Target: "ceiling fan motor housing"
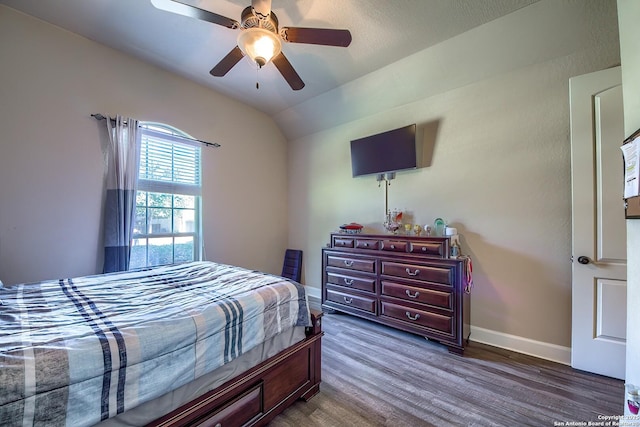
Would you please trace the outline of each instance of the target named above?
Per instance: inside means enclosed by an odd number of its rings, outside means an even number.
[[[253,9],[250,5],[243,10],[241,17],[241,27],[245,29],[252,28],[262,28],[274,33],[278,35],[278,20],[275,14],[271,12],[268,17],[265,18],[260,15],[254,14]]]

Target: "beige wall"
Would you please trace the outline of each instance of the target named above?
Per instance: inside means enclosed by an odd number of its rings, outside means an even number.
[[[462,250],[473,257],[475,285],[471,306],[472,339],[495,343],[565,362],[569,361],[571,334],[571,230],[568,78],[609,67],[620,63],[615,1],[558,2],[542,1],[466,33],[437,47],[437,56],[430,49],[378,71],[317,100],[318,107],[347,96],[353,106],[348,123],[340,123],[342,117],[333,117],[335,125],[289,142],[289,209],[291,221],[289,245],[305,250],[304,281],[318,293],[321,281],[321,249],[328,241],[328,234],[344,222],[356,221],[365,225],[368,231],[381,230],[385,194],[373,177],[351,178],[349,140],[414,122],[427,131],[420,141],[436,140],[430,166],[413,171],[398,173],[389,190],[389,205],[408,211],[412,222],[429,223],[441,216],[463,233]],[[406,101],[392,99],[394,105],[376,112],[379,91],[401,93]],[[464,74],[454,66],[466,62],[459,57],[468,43],[476,47],[474,63],[467,63]],[[446,78],[449,66],[453,81],[440,82],[437,89],[420,75]],[[555,39],[554,49],[546,50],[529,39],[535,28],[542,44]],[[531,57],[525,57],[519,46],[530,47]],[[490,67],[482,62],[484,52],[493,61]],[[313,110],[313,100],[300,108]],[[415,94],[423,91],[425,95],[416,101]]]
[[[143,120],[166,122],[198,138],[223,144],[220,149],[203,149],[203,223],[206,258],[279,274],[287,233],[286,140],[270,118],[238,102],[56,27],[0,6],[0,264],[0,279],[6,284],[97,273],[102,268],[101,208],[104,189],[104,169],[100,141],[103,123],[90,118],[91,113],[128,115]]]
[[[640,18],[640,3],[635,0],[618,0],[618,13],[620,25],[620,43],[622,70],[624,107],[625,137],[640,129],[640,82],[637,77],[640,73],[640,29],[637,24]],[[628,271],[627,294],[627,341],[626,364],[626,382],[640,386],[640,366],[638,362],[640,351],[640,329],[636,327],[640,322],[640,270],[640,220],[627,220]],[[625,413],[629,414],[628,408],[625,403]]]

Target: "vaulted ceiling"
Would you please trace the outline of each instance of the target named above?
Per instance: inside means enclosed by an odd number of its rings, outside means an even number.
[[[415,53],[533,3],[537,0],[273,0],[272,9],[278,17],[281,26],[349,29],[352,35],[352,44],[346,48],[294,43],[284,43],[283,51],[306,85],[302,90],[293,91],[271,63],[259,70],[245,57],[223,77],[212,77],[209,72],[237,43],[236,39],[240,31],[157,9],[147,0],[0,0],[0,3],[160,67],[234,98],[273,116],[278,113]],[[239,21],[242,10],[250,4],[250,0],[181,0],[188,4]]]

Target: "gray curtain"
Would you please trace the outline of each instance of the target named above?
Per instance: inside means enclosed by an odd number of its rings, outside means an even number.
[[[107,153],[107,175],[106,196],[104,218],[104,273],[128,270],[135,213],[137,182],[137,177],[140,159],[140,149],[138,139],[138,120],[117,116],[114,125],[112,120],[106,119],[109,136],[109,145]]]

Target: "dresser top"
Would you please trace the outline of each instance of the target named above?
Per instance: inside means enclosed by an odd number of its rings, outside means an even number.
[[[335,232],[331,233],[332,238],[337,237],[351,239],[367,239],[390,240],[410,240],[433,241],[449,241],[449,236],[427,236],[424,232],[419,235],[417,235],[412,231],[406,234],[400,232],[396,234],[386,233],[376,234],[354,233]]]
[[[441,236],[434,237],[428,236],[418,236],[410,234],[389,234],[331,233],[330,243],[326,247],[337,249],[342,249],[356,251],[391,253],[401,253],[442,258],[449,258],[449,238]]]

